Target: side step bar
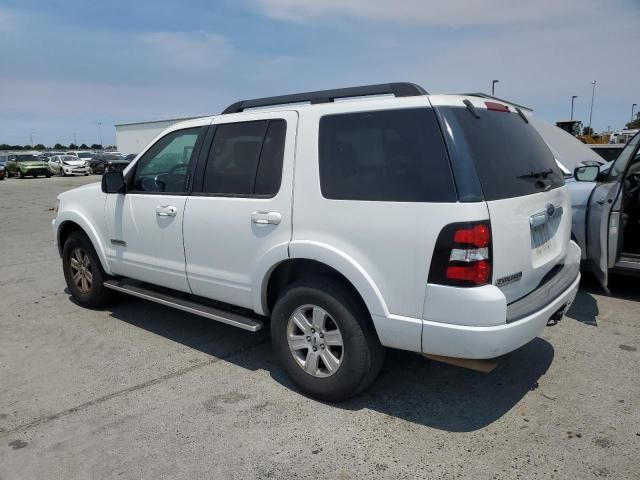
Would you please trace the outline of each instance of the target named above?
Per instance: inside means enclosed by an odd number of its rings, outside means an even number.
[[[226,311],[218,308],[191,300],[171,295],[163,292],[157,291],[145,285],[130,283],[120,280],[106,280],[103,285],[107,288],[177,309],[223,323],[249,331],[254,332],[261,330],[264,324],[261,320],[233,312]]]

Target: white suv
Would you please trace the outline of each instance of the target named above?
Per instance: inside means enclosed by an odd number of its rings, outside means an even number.
[[[572,302],[578,289],[580,249],[571,239],[571,203],[553,156],[521,110],[497,101],[470,95],[429,95],[417,84],[395,83],[249,100],[233,104],[220,115],[187,121],[166,129],[124,172],[107,172],[101,182],[62,193],[53,227],[68,287],[79,304],[92,308],[105,304],[116,290],[252,331],[259,330],[269,317],[274,354],[301,391],[324,400],[342,400],[369,386],[382,366],[384,346],[446,357],[487,360],[508,353],[535,338],[548,322],[556,322]]]

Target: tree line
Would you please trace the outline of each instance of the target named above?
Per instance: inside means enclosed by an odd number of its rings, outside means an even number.
[[[57,142],[53,147],[47,147],[43,144],[29,145],[18,145],[0,144],[0,150],[51,150],[101,150],[106,149],[117,148],[114,146],[108,146],[104,147],[100,144],[93,144],[90,146],[84,143],[78,146],[78,145],[72,143],[68,145],[64,145]]]

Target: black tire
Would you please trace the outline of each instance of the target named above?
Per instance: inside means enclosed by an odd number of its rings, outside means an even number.
[[[20,170],[18,171],[19,177],[20,179],[24,179],[25,177],[24,172]]]
[[[52,174],[50,173],[46,173],[48,174],[45,174],[46,179],[47,178],[51,178]]]
[[[90,308],[97,308],[107,305],[113,298],[113,291],[104,287],[103,282],[109,278],[104,271],[99,259],[91,242],[87,236],[82,232],[76,231],[71,234],[65,242],[63,249],[63,272],[68,287],[73,297],[80,305]],[[87,291],[82,291],[73,279],[74,275],[72,271],[72,256],[78,250],[85,253],[88,258],[89,269],[92,277],[90,285]]]
[[[309,279],[298,282],[286,289],[277,300],[271,316],[271,336],[275,356],[292,381],[306,394],[324,401],[341,401],[349,398],[368,387],[376,378],[383,364],[384,350],[377,337],[369,313],[346,287],[342,286],[338,280],[324,277],[317,279]],[[343,347],[341,363],[335,372],[329,376],[321,378],[312,375],[303,369],[293,356],[287,340],[289,320],[295,310],[304,305],[312,305],[320,307],[329,314],[342,335]]]

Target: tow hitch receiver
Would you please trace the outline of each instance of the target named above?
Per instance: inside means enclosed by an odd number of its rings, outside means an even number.
[[[553,326],[557,324],[563,318],[565,310],[567,306],[568,305],[563,305],[562,307],[551,316],[547,322],[546,326]]]

